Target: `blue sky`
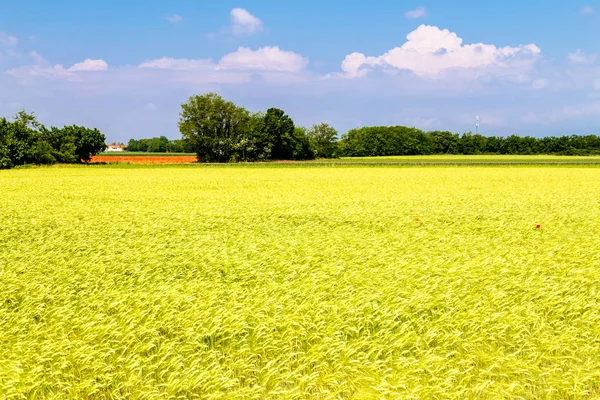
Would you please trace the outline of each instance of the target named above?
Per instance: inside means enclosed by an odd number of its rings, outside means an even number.
[[[52,1],[0,0],[0,115],[10,116],[21,108],[33,111],[48,125],[81,124],[100,128],[112,142],[161,135],[176,138],[179,106],[188,96],[213,91],[253,111],[275,106],[282,108],[301,126],[328,121],[342,133],[357,126],[398,124],[416,126],[424,130],[446,129],[458,132],[474,130],[475,115],[481,116],[481,132],[487,135],[523,135],[600,134],[600,16],[600,1],[514,1],[494,2],[472,1],[320,1],[286,2],[265,0],[260,2],[198,1],[82,1],[60,0]]]

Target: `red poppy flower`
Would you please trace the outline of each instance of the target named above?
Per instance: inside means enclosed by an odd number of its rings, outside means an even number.
[[[415,221],[420,221],[420,219],[418,218],[416,218]]]
[[[536,224],[536,229],[540,229],[541,227],[542,226],[538,224],[537,226]]]

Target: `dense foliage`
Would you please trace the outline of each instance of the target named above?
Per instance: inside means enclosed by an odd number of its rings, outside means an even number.
[[[487,137],[480,134],[466,133],[462,135],[445,131],[437,131],[425,132],[418,129],[401,126],[377,126],[359,128],[350,130],[338,143],[340,155],[349,156],[380,156],[403,155],[456,154],[470,155],[475,154],[494,154],[525,155],[542,154],[587,155],[600,154],[600,137],[595,135],[581,136],[574,135],[570,136],[536,138],[528,136],[523,137],[516,135],[505,137],[491,136]]]
[[[337,148],[337,141],[338,131],[326,123],[322,123],[317,125],[313,125],[307,132],[312,151],[317,158],[332,158],[336,157],[338,153]]]
[[[270,108],[265,112],[251,113],[246,109],[226,100],[213,92],[204,95],[192,96],[183,104],[180,116],[179,127],[184,139],[192,145],[199,161],[216,162],[270,160],[274,159],[297,160],[313,159],[321,154],[314,150],[335,146],[336,140],[335,135],[319,135],[309,136],[306,129],[295,125],[292,119],[282,109]]]
[[[187,153],[192,153],[195,151],[192,145],[185,140],[182,139],[178,140],[171,140],[164,136],[160,136],[160,137],[136,139],[130,139],[127,145],[127,151],[134,152],[147,152],[160,153],[164,152]]]
[[[247,161],[277,159],[296,160],[345,156],[390,156],[444,154],[499,154],[522,155],[545,154],[576,155],[589,155],[600,154],[600,137],[593,135],[534,138],[530,136],[523,137],[516,135],[505,137],[491,136],[487,137],[480,134],[465,133],[461,135],[447,131],[436,131],[426,132],[414,127],[398,126],[377,126],[352,129],[338,140],[337,131],[327,124],[314,125],[309,129],[295,126],[293,120],[282,110],[272,107],[265,112],[251,113],[246,109],[226,100],[214,93],[190,97],[182,106],[179,124],[180,131],[200,160],[222,162],[242,160]]]
[[[60,128],[53,127],[47,128],[36,120],[35,115],[21,111],[10,121],[5,118],[0,118],[0,169],[5,169],[24,164],[39,164],[89,162],[92,156],[102,152],[105,148],[105,136],[97,130],[75,125]]]

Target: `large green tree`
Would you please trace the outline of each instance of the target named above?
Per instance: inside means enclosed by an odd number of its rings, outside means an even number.
[[[199,161],[216,162],[268,160],[277,159],[296,160],[314,158],[309,139],[304,128],[297,128],[291,118],[283,110],[276,108],[270,108],[265,112],[250,113],[246,109],[226,100],[214,93],[210,93],[190,97],[186,103],[182,104],[182,110],[180,114],[179,127],[184,139],[195,150]],[[139,145],[134,141],[131,145]]]
[[[14,117],[12,122],[5,119],[0,123],[0,143],[2,143],[2,159],[9,158],[10,162],[6,160],[4,162],[7,166],[27,164],[28,163],[35,163],[37,158],[39,158],[39,148],[38,143],[40,136],[38,129],[40,125],[33,113],[29,114],[21,109]]]
[[[320,158],[332,158],[336,156],[337,144],[337,138],[338,132],[331,125],[324,123],[313,125],[308,131],[308,136],[310,143],[311,149],[315,157]]]
[[[105,137],[98,129],[94,129],[73,125],[62,127],[63,135],[74,139],[75,150],[75,154],[78,160],[78,161],[88,163],[91,159],[92,156],[106,150]]]
[[[296,145],[295,140],[295,128],[293,120],[282,110],[277,108],[269,108],[264,116],[263,136],[267,145],[271,150],[271,157],[274,159],[293,159],[294,149]]]
[[[191,96],[186,103],[182,104],[182,110],[180,114],[179,129],[183,136],[194,148],[199,161],[214,162],[228,162],[234,159],[239,159],[239,152],[244,150],[238,145],[247,133],[250,118],[247,110],[223,99],[223,98],[215,93],[209,93],[202,95]]]

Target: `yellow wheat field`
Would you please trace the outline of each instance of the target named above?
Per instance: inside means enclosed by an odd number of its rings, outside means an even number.
[[[162,167],[158,168],[56,167],[0,171],[0,397],[7,399],[45,398],[146,399],[261,399],[600,398],[600,168],[352,168],[348,167],[290,168]]]

